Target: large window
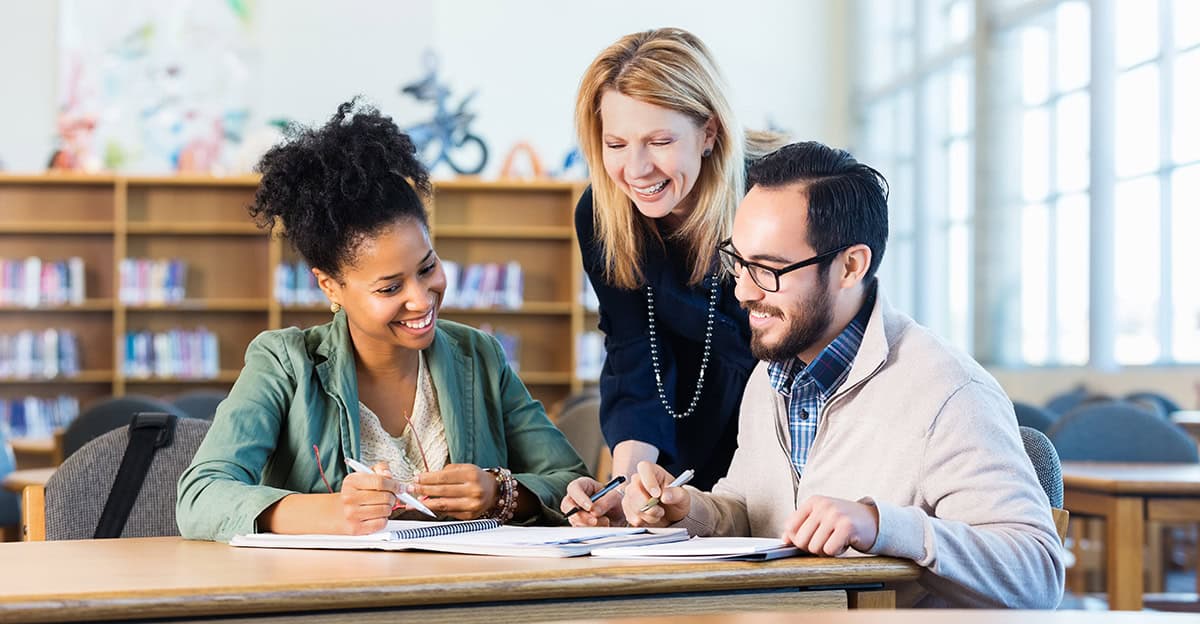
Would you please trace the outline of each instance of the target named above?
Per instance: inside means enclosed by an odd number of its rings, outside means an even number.
[[[892,2],[859,2],[857,40],[866,43],[859,56],[860,86],[857,98],[861,133],[859,156],[882,172],[891,184],[889,245],[880,270],[880,279],[891,301],[960,346],[969,348],[972,334],[973,243],[973,66],[970,54],[974,21],[972,3],[967,0],[899,0]]]
[[[1200,131],[1194,119],[1200,107],[1200,41],[1196,41],[1200,6],[1194,0],[1115,0],[1115,181],[1114,185],[1115,249],[1115,326],[1114,355],[1118,364],[1143,364],[1200,359],[1200,313],[1194,269],[1198,262],[1196,234],[1200,234],[1196,214],[1200,204],[1196,163],[1200,161]]]
[[[1200,361],[1200,289],[1191,273],[1200,260],[1200,117],[1200,2],[1193,0],[858,0],[856,15],[859,69],[856,81],[857,149],[863,159],[884,169],[893,185],[892,238],[880,277],[892,298],[921,321],[989,363],[1007,365],[1133,365]]]

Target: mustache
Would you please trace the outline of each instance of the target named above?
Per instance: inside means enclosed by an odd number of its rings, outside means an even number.
[[[749,312],[753,312],[762,314],[766,314],[774,316],[783,316],[782,311],[777,308],[758,302],[747,302],[740,305]]]

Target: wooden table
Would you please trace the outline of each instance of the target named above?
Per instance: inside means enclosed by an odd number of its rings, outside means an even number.
[[[49,478],[56,470],[56,468],[32,468],[34,469],[15,470],[4,476],[2,486],[8,490],[20,494],[27,485],[44,485]]]
[[[588,620],[577,624],[843,624],[960,624],[966,622],[976,624],[1170,624],[1196,621],[1196,615],[1184,613],[1088,611],[1012,611],[990,610],[938,610],[888,611],[856,610],[842,612],[817,612],[805,613],[769,612],[735,613],[720,615],[676,616],[661,616],[600,620]]]
[[[1073,515],[1099,516],[1105,519],[1105,540],[1107,587],[1109,606],[1115,610],[1140,610],[1143,605],[1143,550],[1147,521],[1170,522],[1200,522],[1200,464],[1111,463],[1107,462],[1063,462],[1064,506]]]
[[[687,563],[607,560],[587,558],[557,559],[514,558],[375,551],[335,551],[235,548],[222,544],[170,538],[3,543],[0,552],[0,622],[82,621],[115,618],[195,618],[242,615],[310,616],[317,621],[375,621],[367,611],[320,613],[331,610],[393,611],[386,618],[411,617],[425,623],[477,621],[511,622],[645,614],[789,609],[812,603],[819,608],[866,606],[875,599],[895,598],[889,584],[916,580],[921,568],[911,561],[878,557],[838,558],[797,557],[762,563],[729,562]]]
[[[1171,421],[1183,429],[1200,444],[1200,410],[1182,410],[1172,413],[1170,416]]]

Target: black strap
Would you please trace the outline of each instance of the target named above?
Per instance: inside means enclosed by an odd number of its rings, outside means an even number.
[[[171,444],[176,417],[170,414],[153,412],[141,412],[135,414],[129,426],[129,441],[94,535],[98,539],[120,537],[143,483],[157,449]]]

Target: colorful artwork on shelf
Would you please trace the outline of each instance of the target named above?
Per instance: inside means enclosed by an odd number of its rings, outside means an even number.
[[[129,0],[116,12],[109,4],[78,0],[63,0],[59,10],[60,90],[58,145],[49,167],[56,169],[91,171],[100,169],[142,173],[194,172],[225,173],[249,121],[251,90],[257,82],[259,52],[252,3],[239,1],[183,3]]]

